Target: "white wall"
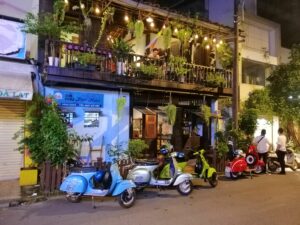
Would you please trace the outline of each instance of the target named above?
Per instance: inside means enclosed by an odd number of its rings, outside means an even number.
[[[289,59],[290,53],[290,49],[285,48],[281,48],[280,51],[280,55],[279,64],[285,64],[289,62],[290,61]]]
[[[107,144],[117,144],[119,138],[119,143],[124,142],[128,142],[129,138],[129,104],[130,98],[129,93],[122,92],[122,94],[126,99],[126,104],[121,117],[120,121],[118,121],[117,116],[117,110],[116,101],[119,96],[120,98],[119,92],[115,91],[98,91],[82,89],[56,88],[50,88],[46,87],[46,91],[45,95],[53,95],[55,91],[60,90],[67,90],[71,91],[84,92],[104,94],[104,99],[103,108],[99,108],[102,113],[99,120],[99,127],[95,127],[91,128],[87,127],[84,127],[84,107],[71,107],[70,109],[75,111],[76,116],[73,120],[73,129],[80,135],[86,135],[93,136],[93,141],[92,145],[93,149],[99,149],[103,144],[104,150],[102,156],[104,160],[109,160],[107,153]],[[93,160],[101,156],[96,153],[91,156]]]
[[[39,10],[39,0],[0,0],[0,15],[3,15],[15,18],[21,19],[25,19],[26,13],[29,12],[34,13],[32,14],[37,14]],[[37,36],[29,34],[27,34],[26,41],[26,47],[27,51],[30,51],[30,57],[37,59]]]

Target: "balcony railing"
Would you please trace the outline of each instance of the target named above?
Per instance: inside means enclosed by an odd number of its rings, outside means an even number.
[[[81,71],[85,73],[92,72],[92,73],[116,75],[120,74],[126,77],[132,77],[143,80],[158,80],[188,84],[192,84],[206,87],[210,87],[208,80],[209,75],[217,76],[223,80],[221,86],[224,88],[231,88],[232,78],[232,73],[230,70],[226,70],[188,63],[184,64],[184,68],[187,68],[187,73],[183,76],[179,76],[175,73],[175,69],[173,65],[163,58],[158,60],[149,58],[141,55],[131,54],[126,56],[126,58],[122,63],[117,61],[113,52],[109,49],[96,49],[95,54],[88,54],[91,52],[92,48],[88,46],[84,46],[76,44],[64,42],[57,42],[53,45],[59,50],[57,55],[60,60],[56,60],[57,64],[51,66],[56,66],[60,68],[68,69],[72,70],[74,74],[78,74]],[[49,66],[49,61],[47,56],[50,51],[49,42],[46,40],[45,63],[45,67]]]

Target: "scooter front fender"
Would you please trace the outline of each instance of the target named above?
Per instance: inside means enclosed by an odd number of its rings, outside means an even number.
[[[207,175],[207,179],[208,178],[212,177],[213,173],[216,173],[216,169],[211,167],[208,169]]]
[[[176,186],[183,182],[187,180],[192,180],[192,176],[191,174],[183,173],[184,174],[180,174],[179,177],[178,175],[173,185],[174,186]]]
[[[85,192],[88,185],[88,183],[86,179],[82,176],[78,175],[69,175],[62,183],[60,187],[60,191],[71,193],[83,193]]]
[[[117,183],[115,188],[112,194],[112,196],[116,196],[122,193],[127,189],[131,188],[135,188],[137,186],[132,182],[134,181],[128,180],[124,180],[120,181],[119,183]]]

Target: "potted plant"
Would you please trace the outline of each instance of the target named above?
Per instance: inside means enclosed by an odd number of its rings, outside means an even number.
[[[96,54],[91,52],[77,52],[76,56],[77,60],[74,65],[75,69],[82,69],[86,70],[95,71],[96,67]]]
[[[151,64],[147,65],[143,64],[144,65],[141,65],[140,69],[143,75],[145,75],[144,78],[149,79],[160,78],[163,76],[163,71],[161,67],[159,66],[158,66]]]
[[[205,82],[206,86],[215,88],[218,87],[222,87],[225,83],[226,82],[225,78],[222,76],[223,75],[217,72],[209,72],[206,77],[206,78]]]
[[[116,38],[118,39],[115,39],[112,45],[112,50],[117,60],[117,74],[120,75],[124,74],[124,63],[130,53],[134,53],[133,49],[133,45],[126,42],[122,39]]]
[[[164,111],[165,111],[167,115],[168,121],[171,125],[174,125],[176,120],[176,116],[177,110],[176,106],[173,104],[169,103],[165,108],[164,106]]]
[[[58,66],[59,59],[57,58],[57,54],[55,54],[59,51],[55,48],[55,41],[59,40],[62,36],[64,32],[64,34],[70,33],[77,32],[82,28],[73,22],[69,23],[68,24],[64,23],[65,13],[65,4],[63,0],[55,0],[53,7],[53,13],[42,13],[35,15],[31,13],[27,13],[24,21],[24,25],[22,29],[24,32],[34,34],[49,40],[50,52],[48,55],[49,65],[51,66],[55,65]],[[47,49],[48,46],[46,46],[46,52],[48,52]]]
[[[144,150],[150,147],[149,146],[149,145],[145,143],[145,141],[141,139],[131,139],[128,144],[128,155],[129,155],[131,159],[135,159],[141,157]]]
[[[189,69],[185,68],[185,63],[186,65],[187,61],[185,57],[173,56],[172,57],[171,55],[169,64],[171,67],[171,71],[172,69],[174,73],[175,72],[179,79],[179,81],[183,83],[187,74],[189,71]]]

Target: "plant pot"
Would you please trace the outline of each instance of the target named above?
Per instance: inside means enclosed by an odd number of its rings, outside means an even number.
[[[50,56],[49,58],[48,56],[48,62],[49,66],[53,66],[54,64],[54,57]]]
[[[125,63],[123,62],[117,62],[117,68],[116,72],[117,70],[117,75],[123,75],[125,71]]]
[[[59,65],[59,61],[60,61],[58,57],[55,57],[54,60],[54,66],[58,67]]]
[[[20,175],[20,177],[19,182],[20,186],[35,185],[37,184],[37,180],[38,172],[37,168],[21,168]]]

